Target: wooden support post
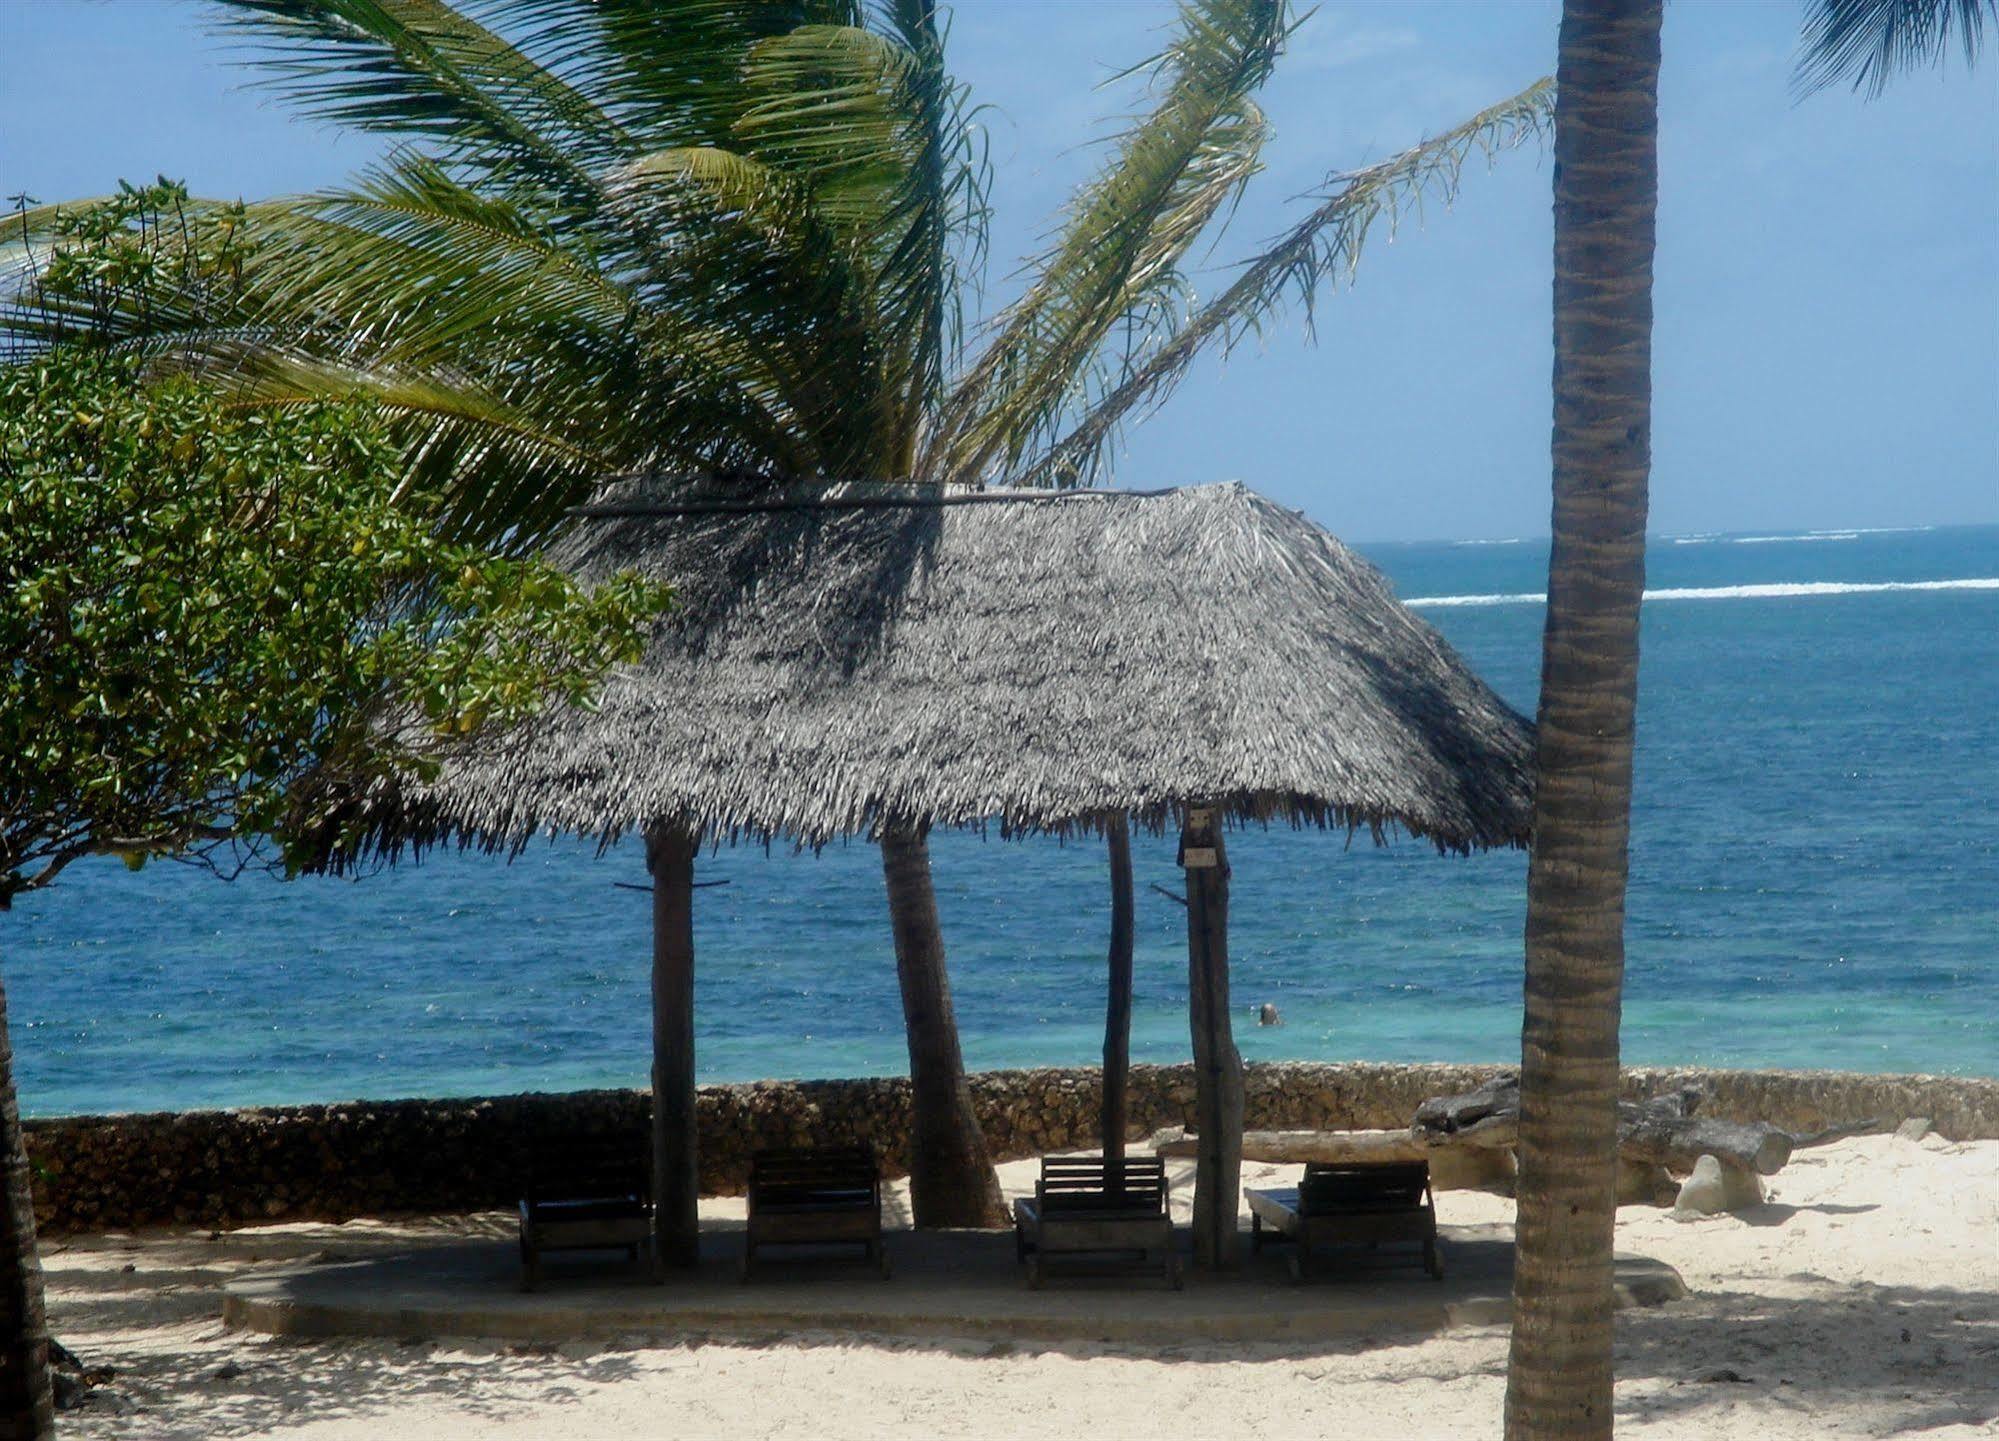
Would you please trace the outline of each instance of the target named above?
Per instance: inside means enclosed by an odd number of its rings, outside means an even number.
[[[693,865],[699,839],[692,833],[675,827],[655,826],[646,831],[647,860],[653,879],[653,937],[652,1012],[653,1016],[652,1113],[655,1266],[694,1267],[699,1259],[697,1134],[695,1097],[694,998],[694,952],[692,922]]]
[[[1238,1214],[1245,1099],[1243,1062],[1233,1041],[1228,979],[1227,943],[1228,867],[1220,819],[1212,810],[1197,808],[1188,810],[1180,841],[1180,861],[1185,871],[1188,915],[1190,1016],[1196,1075],[1196,1122],[1199,1139],[1193,1219],[1195,1263],[1211,1270],[1234,1269],[1240,1262]]]
[[[1107,1009],[1103,1057],[1101,1124],[1102,1151],[1109,1160],[1122,1160],[1128,1121],[1128,1077],[1133,978],[1134,916],[1133,885],[1128,824],[1125,813],[1119,812],[1106,819],[1106,832],[1112,901],[1108,960]]]

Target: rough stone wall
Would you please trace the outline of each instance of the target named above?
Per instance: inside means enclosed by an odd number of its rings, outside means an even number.
[[[1625,1095],[1635,1098],[1691,1085],[1703,1090],[1702,1113],[1734,1121],[1765,1120],[1801,1136],[1830,1128],[1863,1124],[1886,1131],[1908,1118],[1928,1118],[1937,1132],[1949,1140],[1999,1139],[1999,1079],[1813,1071],[1708,1070],[1693,1068],[1632,1068],[1623,1073]]]
[[[40,1226],[51,1232],[108,1230],[160,1224],[239,1225],[264,1221],[511,1207],[518,1195],[522,1156],[535,1133],[624,1133],[643,1145],[650,1099],[640,1090],[365,1103],[32,1120],[27,1125]],[[1635,1096],[1694,1083],[1706,1089],[1705,1112],[1732,1119],[1765,1120],[1799,1133],[1862,1122],[1888,1129],[1910,1116],[1926,1116],[1950,1139],[1999,1138],[1999,1080],[1915,1076],[1663,1069],[1627,1071],[1624,1089]],[[752,1151],[766,1146],[871,1140],[892,1175],[905,1171],[910,1102],[906,1078],[712,1085],[699,1093],[702,1188],[713,1195],[741,1191]],[[1406,1125],[1418,1103],[1432,1095],[1470,1089],[1498,1066],[1285,1063],[1248,1068],[1246,1121],[1251,1128],[1391,1128]],[[1096,1146],[1098,1072],[1092,1068],[992,1072],[971,1077],[971,1088],[989,1144],[999,1159]],[[1130,1086],[1131,1135],[1192,1123],[1192,1066],[1134,1066]]]

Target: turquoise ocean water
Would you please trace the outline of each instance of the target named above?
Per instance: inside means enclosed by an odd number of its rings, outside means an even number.
[[[1999,1073],[1999,526],[1934,530],[1657,538],[1649,556],[1624,1036],[1628,1061]],[[44,1114],[643,1084],[648,1048],[648,899],[614,884],[646,879],[636,846],[537,845],[514,863],[457,854],[358,881],[217,880],[179,865],[90,864],[0,919],[23,1109]],[[1513,853],[1454,859],[1409,841],[1378,849],[1340,835],[1254,830],[1233,836],[1232,962],[1241,1046],[1248,1058],[1502,1060],[1516,1053],[1525,858]],[[877,852],[858,843],[813,856],[748,849],[704,857],[698,905],[698,1052],[703,1080],[897,1073],[905,1057]],[[959,1017],[971,1066],[1094,1063],[1101,1045],[1107,878],[1100,845],[941,835],[933,849]],[[1367,546],[1396,584],[1498,690],[1531,715],[1536,682],[1545,543]],[[1146,884],[1176,885],[1172,838],[1141,837],[1134,1057],[1163,1062],[1187,1056],[1183,914]],[[1282,1027],[1251,1024],[1260,1002],[1280,1007]]]

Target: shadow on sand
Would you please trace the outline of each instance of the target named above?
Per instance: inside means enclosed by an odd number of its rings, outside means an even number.
[[[1620,1399],[1620,1415],[1647,1422],[1731,1407],[1750,1399],[1825,1419],[1825,1432],[1840,1430],[1832,1418],[1862,1406],[1875,1416],[1891,1414],[1893,1435],[1954,1425],[1984,1426],[1999,1418],[1999,1295],[1990,1291],[1838,1284],[1815,1278],[1787,1283],[1805,1288],[1803,1294],[1779,1297],[1744,1289],[1707,1294],[1682,1307],[1620,1313],[1618,1320],[1617,1374],[1622,1382],[1645,1380],[1666,1383]]]
[[[718,1339],[712,1326],[664,1326],[560,1344],[530,1341],[440,1342],[411,1335],[328,1340],[247,1334],[221,1325],[222,1287],[290,1269],[305,1275],[356,1273],[419,1244],[486,1256],[491,1284],[514,1296],[506,1255],[507,1217],[491,1216],[418,1226],[382,1223],[226,1233],[94,1238],[51,1247],[46,1262],[55,1328],[91,1365],[110,1364],[118,1375],[65,1420],[66,1435],[187,1441],[275,1431],[342,1418],[369,1422],[426,1402],[492,1420],[661,1370],[660,1348],[695,1348]],[[1823,1416],[1830,1432],[1840,1411],[1862,1406],[1883,1432],[1989,1423],[1999,1412],[1999,1296],[1991,1292],[1843,1284],[1801,1272],[1662,1306],[1622,1310],[1618,1323],[1619,1413],[1626,1421],[1683,1420],[1705,1428],[1749,1405]],[[904,1236],[897,1282],[872,1282],[840,1262],[809,1262],[767,1287],[725,1285],[729,1294],[781,1291],[799,1303],[792,1323],[730,1342],[747,1348],[869,1345],[972,1357],[1041,1351],[1168,1361],[1338,1358],[1421,1339],[1384,1317],[1323,1333],[1234,1340],[1188,1323],[1174,1340],[1010,1337],[1000,1328],[970,1337],[881,1337],[830,1314],[838,1298],[896,1292],[916,1260]],[[1271,1272],[1234,1283],[1266,1306],[1297,1307],[1310,1316],[1343,1296],[1445,1292],[1415,1270],[1360,1268],[1302,1288],[1284,1284],[1276,1258],[1262,1257]],[[1053,1281],[1046,1293],[1028,1293],[1014,1280],[991,1298],[1046,1296],[1087,1314],[1200,1303],[1200,1284],[1177,1296],[1126,1276]],[[1396,1376],[1406,1382],[1504,1375],[1505,1329],[1486,1320],[1432,1374],[1421,1351],[1400,1350]],[[616,1263],[584,1264],[550,1284],[552,1296],[648,1292]],[[1461,1238],[1450,1248],[1455,1272],[1505,1266],[1503,1227]],[[1006,1237],[976,1237],[980,1268],[1011,1276],[1011,1243]]]

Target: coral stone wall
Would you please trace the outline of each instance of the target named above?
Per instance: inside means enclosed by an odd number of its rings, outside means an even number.
[[[403,1212],[449,1212],[513,1206],[525,1151],[537,1132],[624,1134],[643,1146],[649,1120],[649,1096],[640,1090],[420,1100],[31,1120],[27,1125],[39,1224],[52,1232],[173,1224],[227,1226],[279,1219],[338,1219]],[[1694,1083],[1705,1090],[1704,1112],[1733,1119],[1770,1121],[1798,1133],[1864,1123],[1885,1129],[1920,1115],[1951,1139],[1999,1138],[1999,1080],[1768,1071],[1628,1070],[1624,1088],[1635,1096]],[[910,1101],[906,1078],[705,1086],[698,1097],[703,1190],[720,1195],[741,1190],[754,1149],[860,1139],[873,1142],[892,1175],[905,1171]],[[1251,1128],[1391,1128],[1406,1125],[1422,1099],[1473,1087],[1497,1066],[1286,1063],[1249,1067],[1246,1121]],[[1096,1069],[1041,1069],[975,1074],[970,1085],[989,1144],[998,1159],[1096,1146]],[[1130,1113],[1132,1137],[1191,1122],[1194,1090],[1191,1065],[1131,1069]]]

